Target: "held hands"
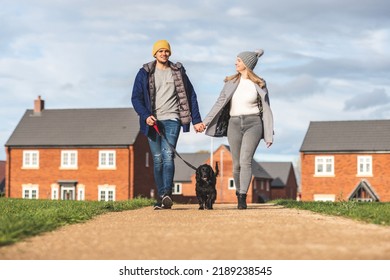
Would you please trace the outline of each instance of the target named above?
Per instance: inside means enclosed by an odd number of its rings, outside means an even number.
[[[194,128],[197,133],[202,133],[205,129],[206,128],[204,124],[203,123],[203,122],[197,124],[196,125],[195,123]]]

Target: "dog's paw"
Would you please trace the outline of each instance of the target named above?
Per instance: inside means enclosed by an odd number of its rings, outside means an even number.
[[[204,210],[205,209],[203,205],[202,205],[197,209],[200,210]]]

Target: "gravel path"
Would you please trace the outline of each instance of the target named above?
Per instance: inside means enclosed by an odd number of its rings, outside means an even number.
[[[237,210],[235,205],[215,205],[212,211],[198,211],[196,205],[181,205],[175,204],[172,210],[153,211],[151,207],[136,210],[110,213],[99,216],[85,223],[66,226],[55,231],[43,234],[12,245],[0,247],[0,259],[7,260],[208,260],[326,260],[390,260],[390,227],[362,223],[343,218],[321,215],[307,211],[284,208],[270,204],[250,204],[248,210]]]

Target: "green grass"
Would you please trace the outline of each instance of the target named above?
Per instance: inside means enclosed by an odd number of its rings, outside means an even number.
[[[343,201],[341,202],[301,202],[290,200],[276,200],[271,202],[288,208],[293,208],[305,210],[309,210],[315,212],[323,214],[336,216],[340,216],[363,222],[381,225],[390,226],[390,203],[370,202]]]
[[[138,198],[133,200],[110,202],[86,201],[66,201],[44,200],[34,200],[16,199],[0,198],[0,246],[15,243],[25,238],[39,234],[43,232],[51,231],[59,227],[69,224],[84,222],[98,215],[109,212],[130,210],[152,205],[154,201],[149,199]]]

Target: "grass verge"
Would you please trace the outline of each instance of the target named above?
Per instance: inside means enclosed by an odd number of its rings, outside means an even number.
[[[389,226],[390,224],[390,203],[370,202],[371,203],[351,201],[333,202],[300,202],[292,200],[276,200],[271,202],[288,208],[293,208],[305,210],[308,210],[319,213],[329,215],[346,217],[351,219],[365,222],[375,224]]]
[[[105,202],[91,201],[66,201],[44,200],[36,200],[16,199],[0,198],[0,246],[14,243],[28,237],[34,236],[43,232],[51,231],[59,227],[69,224],[84,222],[98,215],[109,212],[130,210],[152,205],[154,201],[149,199],[139,198],[126,201]]]

